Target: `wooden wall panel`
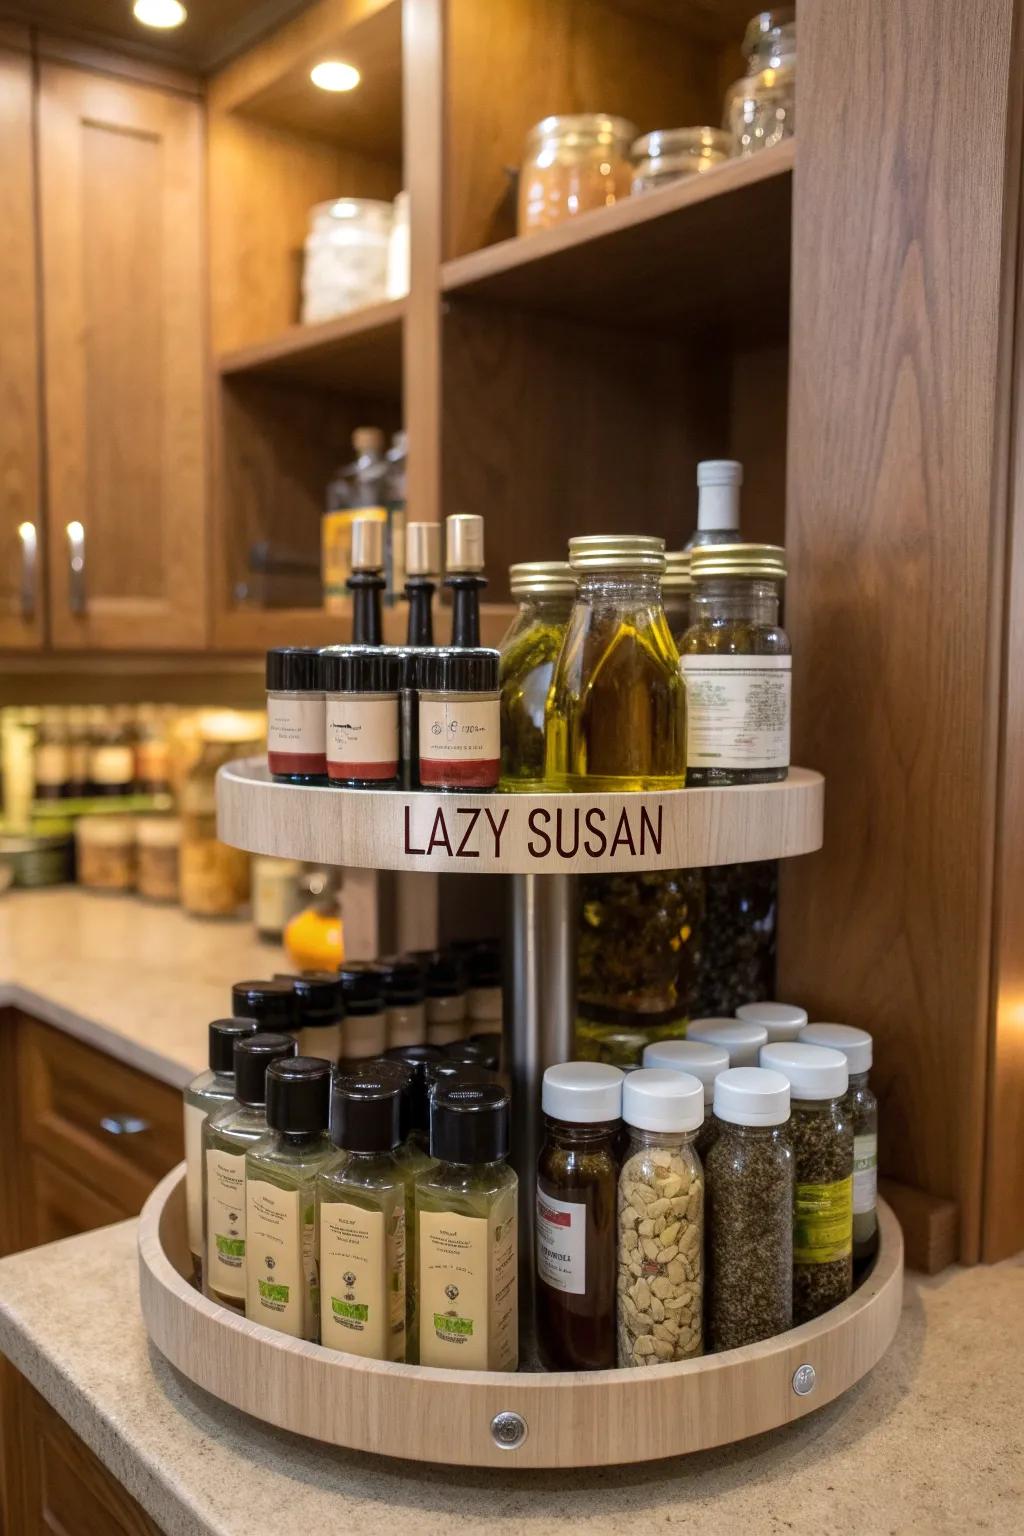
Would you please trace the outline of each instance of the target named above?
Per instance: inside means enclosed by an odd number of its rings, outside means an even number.
[[[826,773],[825,850],[783,868],[780,991],[805,1000],[815,1016],[864,1025],[875,1033],[883,1171],[906,1184],[959,1203],[961,1256],[973,1260],[979,1250],[996,755],[1002,531],[1000,444],[1005,442],[1007,399],[999,374],[1006,334],[1007,273],[1002,242],[1005,165],[1020,133],[1010,100],[1013,0],[859,0],[819,0],[801,11],[800,137],[795,189],[787,534],[791,575],[786,609],[795,657],[795,759]],[[984,154],[964,153],[964,123]]]

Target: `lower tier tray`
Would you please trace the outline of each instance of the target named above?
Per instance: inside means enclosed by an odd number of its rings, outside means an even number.
[[[552,1374],[458,1372],[366,1360],[282,1336],[203,1298],[188,1281],[184,1164],[167,1176],[150,1196],[139,1222],[141,1308],[151,1339],[164,1356],[190,1380],[235,1407],[275,1426],[337,1445],[405,1459],[472,1466],[583,1467],[644,1461],[710,1448],[790,1423],[839,1396],[875,1366],[896,1333],[902,1301],[903,1245],[899,1226],[889,1207],[879,1202],[880,1246],[873,1270],[848,1301],[811,1323],[764,1342],[733,1351],[651,1369]]]

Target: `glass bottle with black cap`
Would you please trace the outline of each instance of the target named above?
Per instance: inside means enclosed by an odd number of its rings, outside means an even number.
[[[399,687],[402,661],[396,650],[378,646],[354,645],[329,648],[322,653],[326,718],[326,762],[331,784],[354,787],[383,787],[397,781],[399,765]]]
[[[294,1018],[292,1026],[297,1036],[299,1056],[320,1058],[336,1065],[341,1057],[345,1009],[341,978],[337,973],[322,971],[308,971],[297,975],[280,975],[274,979],[287,981],[291,987],[294,1003]]]
[[[319,1335],[319,1294],[316,1259],[316,1179],[338,1156],[328,1136],[332,1074],[331,1063],[316,1057],[286,1057],[273,1062],[266,1071],[266,1117],[270,1132],[246,1153],[246,1317],[278,1331],[315,1342]]]
[[[444,950],[413,951],[411,957],[420,965],[425,979],[427,1044],[440,1047],[462,1038],[465,1033],[466,1008],[464,975],[457,957]]]
[[[279,976],[272,978],[239,981],[232,985],[232,1015],[255,1019],[262,1030],[287,1032],[295,1028],[295,998],[290,977]]]
[[[368,1066],[355,1073],[339,1077],[335,1086],[331,1128],[332,1140],[345,1156],[320,1174],[317,1183],[321,1328],[321,1343],[326,1347],[377,1359],[404,1361],[406,1357],[406,1187],[394,1155],[400,1140],[400,1106],[402,1085],[394,1068],[374,1073]]]
[[[418,744],[419,778],[422,787],[443,792],[488,792],[496,789],[500,773],[500,733],[499,652],[478,646],[441,648],[422,651],[417,664],[418,694]]]
[[[420,1363],[424,1365],[479,1370],[516,1370],[518,1363],[517,1243],[517,1177],[507,1164],[509,1147],[509,1097],[498,1084],[468,1081],[463,1077],[435,1089],[431,1105],[430,1148],[438,1166],[421,1174],[416,1184]]]
[[[346,1018],[343,1034],[342,1064],[365,1060],[382,1055],[387,1047],[387,1019],[382,992],[381,978],[372,961],[351,961],[344,963],[339,972],[345,1006]]]
[[[198,1075],[184,1090],[184,1136],[186,1156],[186,1197],[189,1246],[193,1265],[194,1283],[201,1288],[203,1251],[203,1180],[202,1133],[205,1120],[235,1099],[235,1087],[233,1051],[235,1040],[255,1033],[258,1026],[252,1018],[233,1018],[213,1020],[209,1026],[209,1069]]]
[[[235,1100],[207,1119],[203,1127],[204,1295],[242,1312],[245,1302],[246,1215],[245,1204],[245,1155],[251,1145],[267,1134],[265,1076],[271,1062],[296,1055],[296,1042],[290,1034],[256,1032],[234,1041]]]
[[[426,1043],[425,989],[423,975],[419,965],[412,957],[394,956],[383,956],[373,964],[379,977],[387,1015],[387,1049]]]
[[[303,784],[323,784],[326,779],[324,686],[320,653],[314,648],[285,647],[268,650],[266,657],[267,718],[267,751],[268,767],[273,778],[280,781]]]

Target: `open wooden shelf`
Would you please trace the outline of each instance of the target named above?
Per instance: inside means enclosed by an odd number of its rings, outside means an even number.
[[[441,281],[445,294],[597,320],[608,326],[641,323],[710,327],[740,321],[767,329],[775,305],[778,327],[785,328],[789,289],[792,172],[795,158],[795,139],[756,155],[728,162],[709,171],[579,216],[549,230],[501,242],[442,264]]]
[[[289,380],[310,386],[349,391],[363,396],[399,399],[401,393],[402,329],[408,302],[403,298],[365,307],[331,320],[306,325],[297,324],[269,339],[223,353],[218,360],[218,370],[222,377],[246,376]]]
[[[791,1423],[838,1397],[876,1365],[896,1334],[902,1303],[903,1247],[899,1226],[885,1202],[879,1201],[879,1252],[871,1272],[846,1302],[799,1328],[745,1348],[654,1368],[571,1373],[501,1373],[448,1370],[378,1361],[323,1348],[265,1328],[202,1296],[185,1278],[192,1272],[186,1232],[184,1165],[169,1174],[150,1196],[139,1221],[140,1302],[149,1337],[164,1356],[198,1386],[264,1422],[332,1444],[414,1460],[478,1467],[522,1468],[611,1465],[640,1462],[710,1448]],[[494,1422],[501,1413],[519,1416],[519,1439],[503,1443]]]

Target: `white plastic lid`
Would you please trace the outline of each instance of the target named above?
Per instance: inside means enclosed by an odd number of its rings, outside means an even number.
[[[767,1031],[769,1043],[797,1040],[800,1031],[808,1022],[807,1010],[797,1005],[768,1001],[743,1004],[735,1010],[737,1018],[763,1026]]]
[[[664,1069],[641,1069],[627,1074],[622,1085],[622,1117],[631,1127],[658,1132],[684,1132],[697,1130],[704,1120],[704,1091],[702,1083],[690,1073]]]
[[[760,1058],[761,1066],[782,1073],[789,1081],[791,1088],[791,1098],[795,1100],[828,1100],[841,1096],[847,1091],[849,1071],[846,1058],[840,1051],[804,1042],[785,1042],[764,1046]]]
[[[624,1074],[619,1068],[598,1062],[576,1061],[552,1066],[545,1070],[542,1083],[542,1107],[544,1114],[561,1121],[582,1124],[597,1124],[619,1120],[622,1112],[622,1087]]]
[[[739,1067],[727,1070],[716,1078],[714,1086],[714,1112],[717,1118],[733,1124],[749,1126],[771,1126],[785,1123],[790,1118],[790,1085],[788,1079],[779,1072],[762,1068]]]
[[[854,1027],[831,1023],[813,1023],[806,1026],[798,1036],[801,1041],[838,1050],[845,1055],[850,1075],[866,1074],[872,1066],[873,1052],[872,1036],[866,1031]]]
[[[732,460],[706,460],[698,463],[696,475],[698,487],[723,485],[732,486],[740,486],[743,482],[743,466],[741,462]]]
[[[757,1066],[760,1049],[768,1043],[767,1030],[762,1026],[736,1019],[712,1018],[691,1021],[687,1029],[687,1038],[715,1045],[725,1050],[728,1054],[730,1067]]]
[[[729,1067],[729,1055],[723,1047],[692,1039],[672,1039],[655,1042],[646,1046],[643,1053],[643,1068],[688,1072],[703,1083],[705,1106],[711,1105],[716,1076]]]

